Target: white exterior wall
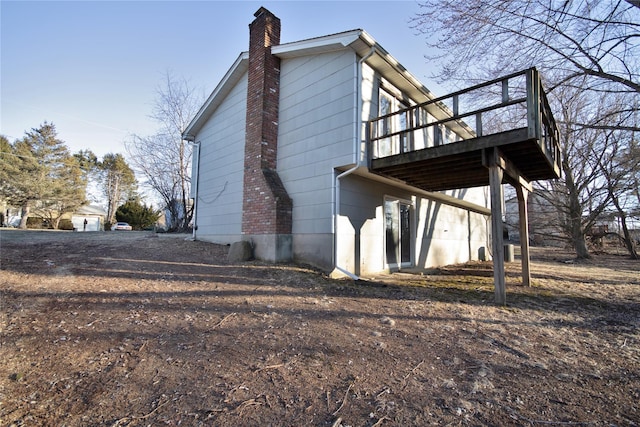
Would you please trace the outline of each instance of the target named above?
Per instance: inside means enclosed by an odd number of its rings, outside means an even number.
[[[336,266],[357,275],[369,275],[388,270],[389,266],[386,260],[384,202],[386,198],[411,202],[412,232],[412,263],[416,268],[425,268],[477,260],[480,247],[487,246],[488,217],[459,208],[443,204],[407,190],[405,186],[395,186],[374,181],[362,176],[351,175],[341,180],[340,202],[337,232]],[[378,115],[379,91],[378,77],[372,68],[365,64],[362,73],[362,123]],[[443,192],[447,195],[483,206],[489,207],[488,193],[484,187]],[[424,140],[415,142],[424,146],[433,146],[433,135],[425,135]],[[361,150],[364,154],[366,134],[363,127]]]
[[[384,270],[384,219],[383,206],[385,190],[382,185],[354,175],[350,175],[342,179],[338,225],[337,266],[357,275],[364,275]],[[386,191],[393,191],[392,187],[387,187]]]
[[[460,263],[479,259],[479,251],[481,247],[491,247],[488,238],[488,231],[490,227],[490,217],[423,198],[417,198],[415,203],[416,215],[416,258],[415,262],[417,267],[424,268]],[[468,200],[483,197],[485,191],[483,187],[470,189],[450,191],[446,193],[461,199]],[[481,206],[487,206],[483,202]]]
[[[74,231],[84,232],[95,231],[102,231],[103,229],[101,217],[97,216],[92,216],[74,215],[71,219],[73,225]],[[85,219],[87,222],[86,227],[84,223]]]
[[[360,176],[351,175],[345,178],[341,184],[341,199],[337,259],[338,266],[357,275],[369,275],[388,270],[389,266],[386,260],[384,206],[385,198],[403,200],[411,203],[412,231],[412,262],[416,268],[426,268],[477,260],[480,247],[487,247],[487,223],[488,217],[462,209],[431,200],[402,188],[370,180]],[[465,190],[456,190],[458,197],[464,195],[464,199],[481,196],[473,193],[485,193],[483,188]]]
[[[281,65],[278,153],[278,172],[293,203],[292,229],[294,257],[321,266],[330,266],[332,261],[333,238],[332,234],[334,169],[341,166],[352,164],[354,160],[355,71],[356,59],[355,53],[349,50],[282,60]]]
[[[200,142],[199,174],[196,224],[198,228],[196,232],[197,239],[226,244],[241,240],[245,132],[246,108],[247,75],[246,73],[218,107],[196,136],[195,142]]]

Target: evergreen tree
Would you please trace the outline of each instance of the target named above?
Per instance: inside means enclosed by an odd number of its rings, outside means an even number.
[[[10,205],[22,207],[22,214],[20,228],[26,228],[27,219],[32,209],[39,216],[48,220],[56,228],[63,213],[71,212],[86,203],[86,180],[75,157],[71,156],[65,144],[57,138],[57,133],[54,125],[46,122],[38,128],[26,133],[25,137],[12,144],[2,143],[0,193]]]
[[[129,200],[124,204],[118,208],[115,214],[117,220],[129,223],[134,229],[142,230],[153,226],[160,216],[160,212],[145,204],[141,203],[139,199],[135,198]]]

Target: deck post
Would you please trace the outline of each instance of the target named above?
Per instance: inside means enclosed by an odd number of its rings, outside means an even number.
[[[535,68],[531,68],[526,72],[527,92],[526,96],[527,102],[527,111],[528,133],[529,138],[534,139],[540,139],[541,135],[540,124],[540,80],[538,72]]]
[[[528,218],[528,206],[527,208],[529,191],[524,187],[519,184],[516,188],[519,211],[519,218],[520,230],[519,230],[521,250],[522,275],[523,285],[526,286],[531,286],[530,260],[529,243]]]
[[[505,104],[509,101],[509,85],[508,87],[509,80],[506,78],[502,80],[502,103]]]
[[[483,155],[483,160],[484,166],[488,168],[489,175],[491,215],[492,253],[493,260],[495,299],[496,304],[506,305],[506,284],[504,264],[504,244],[502,214],[502,203],[503,195],[502,183],[504,172],[497,158],[499,155],[497,149],[485,149]]]

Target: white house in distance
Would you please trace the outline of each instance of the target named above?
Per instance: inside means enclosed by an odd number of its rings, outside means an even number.
[[[367,150],[392,150],[404,141],[390,136],[384,143],[368,149],[366,124],[370,119],[436,98],[364,30],[356,30],[288,43],[280,43],[280,20],[267,10],[260,7],[250,27],[249,51],[240,55],[183,133],[184,139],[195,143],[191,196],[195,199],[194,237],[199,240],[228,244],[243,240],[251,240],[256,258],[271,261],[295,260],[317,266],[328,272],[341,273],[354,277],[407,268],[423,268],[478,259],[479,249],[488,246],[490,203],[487,187],[430,192],[370,171]],[[412,143],[425,147],[472,136],[472,131],[463,126],[449,127],[442,125],[438,134],[430,133]],[[382,121],[382,133],[401,128],[407,124],[396,118]],[[426,121],[434,118],[425,110]]]
[[[99,206],[91,205],[86,205],[81,207],[72,215],[71,220],[75,231],[104,231],[104,222],[107,215],[107,212]]]

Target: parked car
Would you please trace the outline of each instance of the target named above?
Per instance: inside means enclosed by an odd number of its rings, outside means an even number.
[[[112,224],[111,230],[114,231],[130,231],[133,229],[132,228],[128,223],[124,222],[118,222],[113,225]]]

